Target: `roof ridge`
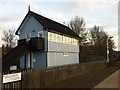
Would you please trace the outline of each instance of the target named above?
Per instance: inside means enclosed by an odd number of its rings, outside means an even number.
[[[70,29],[69,27],[65,25],[53,20],[41,15],[35,12],[31,11],[28,11],[42,17],[54,22],[58,24],[60,24]]]
[[[18,32],[23,23],[28,16],[28,15],[32,15],[44,28],[44,29],[48,30],[46,29],[58,32],[63,34],[68,35],[72,37],[80,38],[78,34],[71,29],[69,29],[71,28],[58,22],[43,16],[39,14],[32,11],[29,11],[20,25],[17,31],[16,30],[16,34],[18,34]]]

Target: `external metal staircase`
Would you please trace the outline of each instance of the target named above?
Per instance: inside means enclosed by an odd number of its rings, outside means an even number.
[[[25,55],[25,53],[29,52],[30,48],[30,42],[26,42],[26,43],[20,46],[15,46],[17,47],[13,48],[14,49],[2,57],[2,72],[10,71],[9,70],[10,66],[13,65],[18,62],[23,55]]]
[[[35,51],[40,50],[38,51],[43,50],[44,50],[44,38],[38,37],[33,37],[35,38],[31,38],[30,41],[26,42],[26,39],[19,40],[18,42],[18,46],[17,46],[14,48],[12,48],[14,49],[2,57],[2,72],[4,72],[9,71],[10,67],[10,66],[14,65],[14,64],[19,62],[21,57],[25,55],[27,53],[31,51]]]

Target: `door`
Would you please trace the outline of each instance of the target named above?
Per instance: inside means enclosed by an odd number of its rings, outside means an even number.
[[[33,68],[33,52],[29,52],[31,53],[28,53],[28,68]],[[30,54],[31,54],[31,55],[30,56]]]

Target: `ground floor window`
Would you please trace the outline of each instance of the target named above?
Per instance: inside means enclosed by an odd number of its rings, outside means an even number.
[[[69,53],[68,52],[64,52],[63,55],[64,56],[69,56]]]

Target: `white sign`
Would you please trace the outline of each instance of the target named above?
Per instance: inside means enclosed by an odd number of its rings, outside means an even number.
[[[17,70],[17,66],[12,66],[11,65],[10,70]]]
[[[3,75],[3,83],[5,83],[17,81],[21,80],[21,73],[15,73],[13,74],[9,74]]]

